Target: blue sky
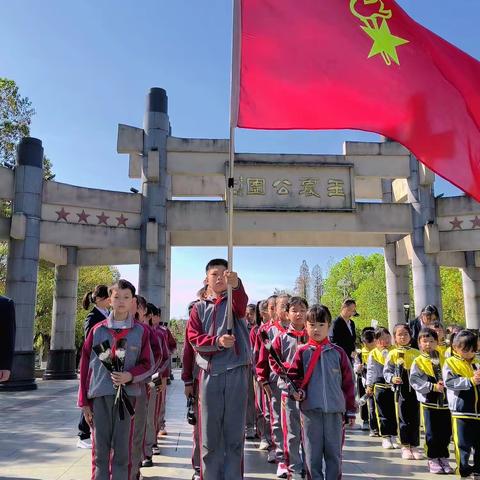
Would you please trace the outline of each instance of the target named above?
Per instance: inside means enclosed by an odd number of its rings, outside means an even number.
[[[139,182],[128,179],[128,157],[116,153],[117,123],[142,126],[145,93],[153,86],[166,88],[169,98],[169,112],[173,135],[180,137],[224,138],[228,137],[231,34],[231,0],[143,0],[139,1],[99,0],[66,1],[62,0],[16,0],[2,3],[0,22],[0,75],[13,79],[20,85],[21,94],[30,98],[37,112],[30,133],[43,141],[46,154],[51,158],[58,181],[99,188],[127,191]],[[351,253],[372,253],[374,249],[304,248],[240,248],[235,250],[235,268],[243,278],[252,299],[259,299],[270,293],[275,286],[292,288],[303,258],[311,267],[318,263],[325,272],[329,264]],[[400,0],[400,5],[416,20],[476,58],[480,58],[478,24],[480,5],[479,0]],[[344,140],[376,140],[378,136],[357,132],[268,132],[240,131],[237,135],[237,151],[261,152],[340,153]],[[186,316],[186,305],[201,284],[204,265],[212,257],[226,254],[226,249],[202,248],[174,248],[172,254],[172,316]],[[436,186],[437,193],[456,194],[456,189],[440,180]],[[122,275],[136,282],[137,266],[121,267]]]

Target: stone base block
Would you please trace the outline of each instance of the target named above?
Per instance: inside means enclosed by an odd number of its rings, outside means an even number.
[[[47,361],[47,366],[43,378],[46,380],[58,380],[75,379],[77,378],[76,369],[76,350],[50,350]]]
[[[0,383],[0,392],[5,391],[16,391],[33,390],[37,388],[37,384],[35,382],[35,351],[23,351],[21,352],[15,352],[14,355],[11,376],[9,381],[4,383]]]

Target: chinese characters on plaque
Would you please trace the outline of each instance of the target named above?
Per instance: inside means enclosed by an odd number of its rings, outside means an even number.
[[[277,164],[263,162],[253,163],[240,161],[236,163],[235,172],[234,205],[235,209],[283,210],[353,210],[352,165],[326,164]]]

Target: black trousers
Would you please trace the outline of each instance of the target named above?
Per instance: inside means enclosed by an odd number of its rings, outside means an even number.
[[[397,395],[396,409],[400,443],[405,446],[418,447],[420,443],[420,433],[419,429],[420,425],[420,418],[419,403],[416,397],[415,390],[409,388],[409,386],[406,386],[401,389]]]
[[[390,387],[391,386],[383,387],[378,385],[374,385],[374,391],[375,405],[379,427],[379,432],[381,436],[397,436],[397,426],[394,397],[394,394]]]
[[[452,428],[451,415],[449,409],[440,409],[423,405],[421,407],[425,432],[425,446],[426,454],[429,459],[445,458],[449,458],[449,446],[452,434]]]
[[[85,419],[82,410],[80,417],[78,425],[78,435],[82,441],[83,440],[90,438],[91,433],[90,428],[88,424]]]
[[[379,426],[378,422],[374,396],[370,396],[367,402],[369,418],[369,422],[370,430],[373,431],[379,432]]]
[[[473,473],[480,474],[480,419],[462,418],[453,417],[453,435],[455,446],[455,451],[458,468],[458,472],[462,477],[466,477]],[[472,449],[473,449],[473,459],[474,463],[473,467],[469,465],[469,460]]]

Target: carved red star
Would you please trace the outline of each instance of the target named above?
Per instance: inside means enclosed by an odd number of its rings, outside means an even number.
[[[78,219],[78,223],[81,223],[82,221],[86,223],[88,223],[87,219],[90,215],[85,212],[83,208],[82,211],[79,215],[79,213],[75,214],[79,217]]]
[[[96,215],[98,219],[98,225],[102,224],[108,225],[107,222],[107,221],[110,217],[105,215],[105,214],[102,210],[102,214],[100,215]]]
[[[62,209],[60,211],[56,211],[57,216],[58,216],[56,221],[58,222],[59,221],[63,219],[64,220],[67,222],[68,220],[67,216],[71,213],[66,211],[65,210],[63,206]]]
[[[474,229],[476,227],[480,227],[480,218],[478,216],[474,216],[476,217],[472,220],[469,221],[472,223],[472,229]]]
[[[462,226],[461,225],[463,222],[463,220],[457,220],[459,219],[455,216],[454,220],[449,222],[450,223],[452,224],[452,230],[454,230],[457,228],[460,230],[462,230]]]
[[[122,225],[126,227],[127,226],[126,223],[128,219],[128,217],[124,217],[122,212],[121,217],[114,217],[116,218],[118,223],[117,226],[121,226]]]

